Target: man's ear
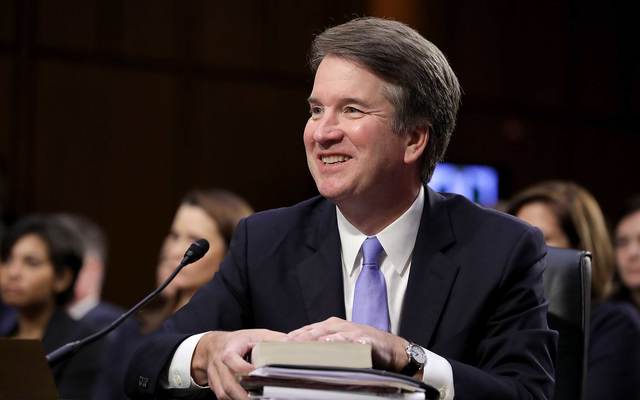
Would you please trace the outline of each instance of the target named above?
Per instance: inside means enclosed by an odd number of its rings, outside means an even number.
[[[54,290],[56,294],[62,293],[69,288],[72,282],[73,274],[70,268],[64,268],[63,271],[55,274],[54,283]]]
[[[429,140],[431,127],[428,125],[418,127],[406,133],[407,140],[406,144],[404,160],[407,164],[414,163],[421,159],[422,155],[426,152],[427,145]]]

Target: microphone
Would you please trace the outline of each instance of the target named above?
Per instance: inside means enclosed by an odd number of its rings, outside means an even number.
[[[145,305],[158,294],[172,281],[182,268],[202,258],[207,252],[209,248],[208,240],[200,239],[192,243],[185,253],[183,258],[179,264],[169,277],[159,286],[134,306],[106,327],[97,332],[82,339],[67,343],[46,355],[47,363],[52,367],[61,361],[71,356],[84,347],[98,340],[106,335],[123,323],[128,317]]]

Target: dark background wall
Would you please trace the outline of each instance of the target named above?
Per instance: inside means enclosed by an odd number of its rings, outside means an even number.
[[[640,190],[636,155],[640,142],[636,121],[640,115],[640,62],[637,49],[636,7],[622,2],[546,0],[536,2],[444,0],[294,2],[290,1],[66,0],[62,1],[0,0],[0,210],[8,222],[30,212],[70,211],[87,215],[104,227],[110,239],[110,267],[105,294],[108,299],[128,306],[154,285],[153,273],[157,252],[180,196],[190,188],[216,186],[228,188],[246,197],[257,210],[291,204],[316,193],[307,171],[301,137],[307,114],[306,98],[313,82],[305,61],[312,34],[360,14],[393,17],[413,25],[447,54],[465,89],[459,124],[446,159],[462,163],[486,163],[498,167],[502,174],[502,198],[544,178],[574,179],[593,192],[608,212],[613,214],[623,198]]]

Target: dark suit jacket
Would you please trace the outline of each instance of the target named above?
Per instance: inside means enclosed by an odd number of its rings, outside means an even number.
[[[607,399],[640,399],[640,391],[637,386],[640,381],[640,318],[636,310],[631,304],[624,302],[607,301],[592,306],[590,322],[590,330],[586,395],[586,400]]]
[[[478,207],[461,196],[440,194],[427,190],[422,218],[412,258],[409,281],[404,300],[399,335],[447,358],[452,364],[456,399],[547,399],[553,388],[556,333],[547,328],[547,306],[542,287],[543,260],[546,250],[540,231],[504,214]],[[243,220],[236,229],[230,250],[213,280],[198,291],[189,304],[166,323],[165,332],[142,345],[130,364],[126,385],[130,397],[142,397],[156,393],[159,375],[182,340],[191,334],[211,330],[235,330],[245,328],[264,328],[285,332],[334,316],[345,318],[340,246],[335,206],[324,198],[316,197],[292,207],[262,212]]]

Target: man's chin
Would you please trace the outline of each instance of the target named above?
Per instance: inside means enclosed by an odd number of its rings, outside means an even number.
[[[335,203],[339,201],[345,197],[345,190],[341,187],[330,185],[316,184],[319,193],[324,197],[329,200]]]

